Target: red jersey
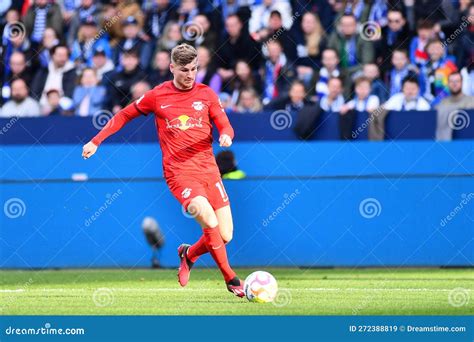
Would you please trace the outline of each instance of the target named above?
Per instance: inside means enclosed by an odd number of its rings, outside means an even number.
[[[212,121],[216,124],[220,134],[226,134],[233,138],[234,133],[232,128],[217,95],[206,85],[197,83],[189,90],[181,90],[175,87],[172,81],[167,81],[154,88],[115,115],[97,136],[92,139],[93,144],[99,145],[106,138],[120,129],[125,123],[142,114],[154,113],[156,126],[163,155],[163,170],[165,178],[180,176],[203,174],[219,174],[212,148]]]

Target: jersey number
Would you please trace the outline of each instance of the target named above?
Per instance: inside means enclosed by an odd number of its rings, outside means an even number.
[[[229,199],[224,187],[221,180],[214,185],[217,187],[224,202],[227,202]]]

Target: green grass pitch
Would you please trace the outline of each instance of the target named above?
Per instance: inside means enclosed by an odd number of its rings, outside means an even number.
[[[257,304],[235,297],[226,290],[220,275],[216,269],[197,269],[192,271],[190,284],[185,288],[179,288],[175,270],[117,269],[95,270],[62,270],[26,271],[6,270],[0,271],[0,314],[5,315],[301,315],[465,315],[474,313],[474,270],[470,269],[319,269],[275,268],[266,269],[276,277],[281,291],[276,303]],[[256,269],[237,269],[238,274],[244,277]]]

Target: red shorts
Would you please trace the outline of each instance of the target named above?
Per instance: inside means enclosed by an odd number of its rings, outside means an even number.
[[[170,190],[177,199],[182,205],[185,211],[192,199],[198,196],[204,196],[209,202],[215,211],[216,210],[229,205],[229,198],[226,192],[220,175],[208,175],[204,174],[204,175],[174,177],[166,179],[167,184]]]

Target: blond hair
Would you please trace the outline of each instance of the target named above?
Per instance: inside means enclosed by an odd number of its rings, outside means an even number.
[[[312,12],[308,12],[304,15],[310,15],[314,18],[315,22],[315,30],[309,34],[304,34],[306,41],[306,47],[309,55],[312,56],[318,55],[320,52],[320,44],[322,40],[325,36],[325,32],[322,26],[319,16]]]
[[[181,44],[173,48],[171,52],[171,60],[172,64],[179,65],[186,65],[194,61],[197,57],[197,50],[192,46],[188,44],[184,43]]]

